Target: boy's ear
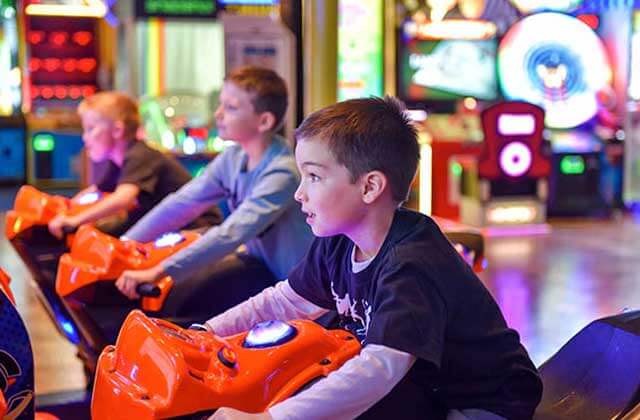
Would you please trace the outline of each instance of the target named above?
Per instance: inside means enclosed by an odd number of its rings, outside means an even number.
[[[271,112],[263,112],[259,114],[258,129],[261,133],[271,131],[275,128],[276,120],[275,115]]]
[[[388,183],[388,179],[384,173],[380,171],[375,170],[367,173],[362,176],[363,196],[363,201],[367,204],[371,204],[380,197],[387,188]]]

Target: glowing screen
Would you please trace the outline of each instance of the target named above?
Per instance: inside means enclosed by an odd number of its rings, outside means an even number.
[[[497,47],[495,40],[422,40],[412,39],[402,48],[399,73],[399,93],[404,99],[417,100],[439,99],[443,100],[452,99],[468,96],[486,100],[497,99],[497,86],[495,60]]]
[[[509,100],[522,100],[539,105],[545,110],[545,123],[550,128],[570,128],[575,127],[589,120],[596,114],[598,106],[597,95],[600,91],[609,89],[612,77],[612,73],[607,55],[601,41],[593,30],[580,20],[564,14],[556,13],[540,13],[524,18],[513,26],[505,35],[501,43],[498,58],[498,70],[504,94]]]

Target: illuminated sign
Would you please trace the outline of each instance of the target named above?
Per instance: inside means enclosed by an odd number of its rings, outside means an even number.
[[[55,140],[53,136],[49,134],[38,134],[33,137],[33,147],[34,151],[39,152],[51,152],[55,147]]]
[[[503,114],[498,117],[498,133],[505,136],[518,135],[530,135],[534,133],[535,129],[535,119],[533,115],[529,114]]]
[[[423,23],[409,22],[406,23],[404,29],[406,35],[412,38],[423,39],[447,39],[470,40],[482,40],[494,38],[497,28],[494,23],[487,21],[473,20],[447,19],[447,20]]]
[[[136,0],[135,9],[137,17],[160,17],[215,18],[217,13],[217,4],[216,0]]]
[[[562,158],[560,162],[560,169],[562,174],[571,175],[579,175],[585,173],[585,161],[581,156],[577,155],[567,155]]]

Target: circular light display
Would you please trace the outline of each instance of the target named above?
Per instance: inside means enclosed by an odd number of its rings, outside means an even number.
[[[561,11],[568,12],[573,10],[581,4],[583,3],[583,0],[510,0],[522,13],[529,13],[537,11],[546,10]]]
[[[94,203],[100,199],[102,195],[101,193],[96,191],[97,192],[89,192],[82,195],[76,199],[76,202],[81,205],[85,205]]]
[[[282,344],[289,341],[294,338],[298,331],[292,326],[282,321],[276,320],[271,320],[259,323],[252,328],[247,335],[243,344],[243,347],[248,348],[259,348],[270,347]]]
[[[575,127],[589,120],[596,114],[598,105],[597,96],[598,92],[609,87],[612,77],[612,73],[603,44],[594,31],[581,21],[568,15],[550,12],[537,14],[524,18],[512,27],[505,35],[501,43],[498,58],[498,66],[502,88],[507,99],[522,100],[539,105],[545,109],[545,123],[549,128],[570,128]]]
[[[524,144],[520,142],[511,142],[502,149],[499,156],[500,167],[505,174],[512,177],[518,177],[523,175],[530,169],[532,161],[532,155],[530,149]]]
[[[173,246],[181,242],[185,239],[183,235],[179,233],[173,232],[164,234],[154,241],[154,248],[161,248]]]

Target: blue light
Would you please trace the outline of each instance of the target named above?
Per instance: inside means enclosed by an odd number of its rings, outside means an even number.
[[[71,342],[76,345],[80,343],[80,338],[78,332],[72,322],[70,321],[63,315],[56,311],[56,318],[64,333],[67,338]]]
[[[76,202],[81,205],[85,205],[94,203],[100,199],[102,195],[100,192],[89,192],[82,195],[76,199]]]
[[[154,248],[161,248],[173,246],[181,242],[185,239],[183,235],[179,233],[174,232],[166,233],[154,241]]]
[[[297,334],[297,330],[292,326],[282,321],[276,320],[271,320],[259,323],[252,328],[247,335],[243,344],[243,347],[248,348],[258,348],[269,347],[279,345],[289,341]]]

